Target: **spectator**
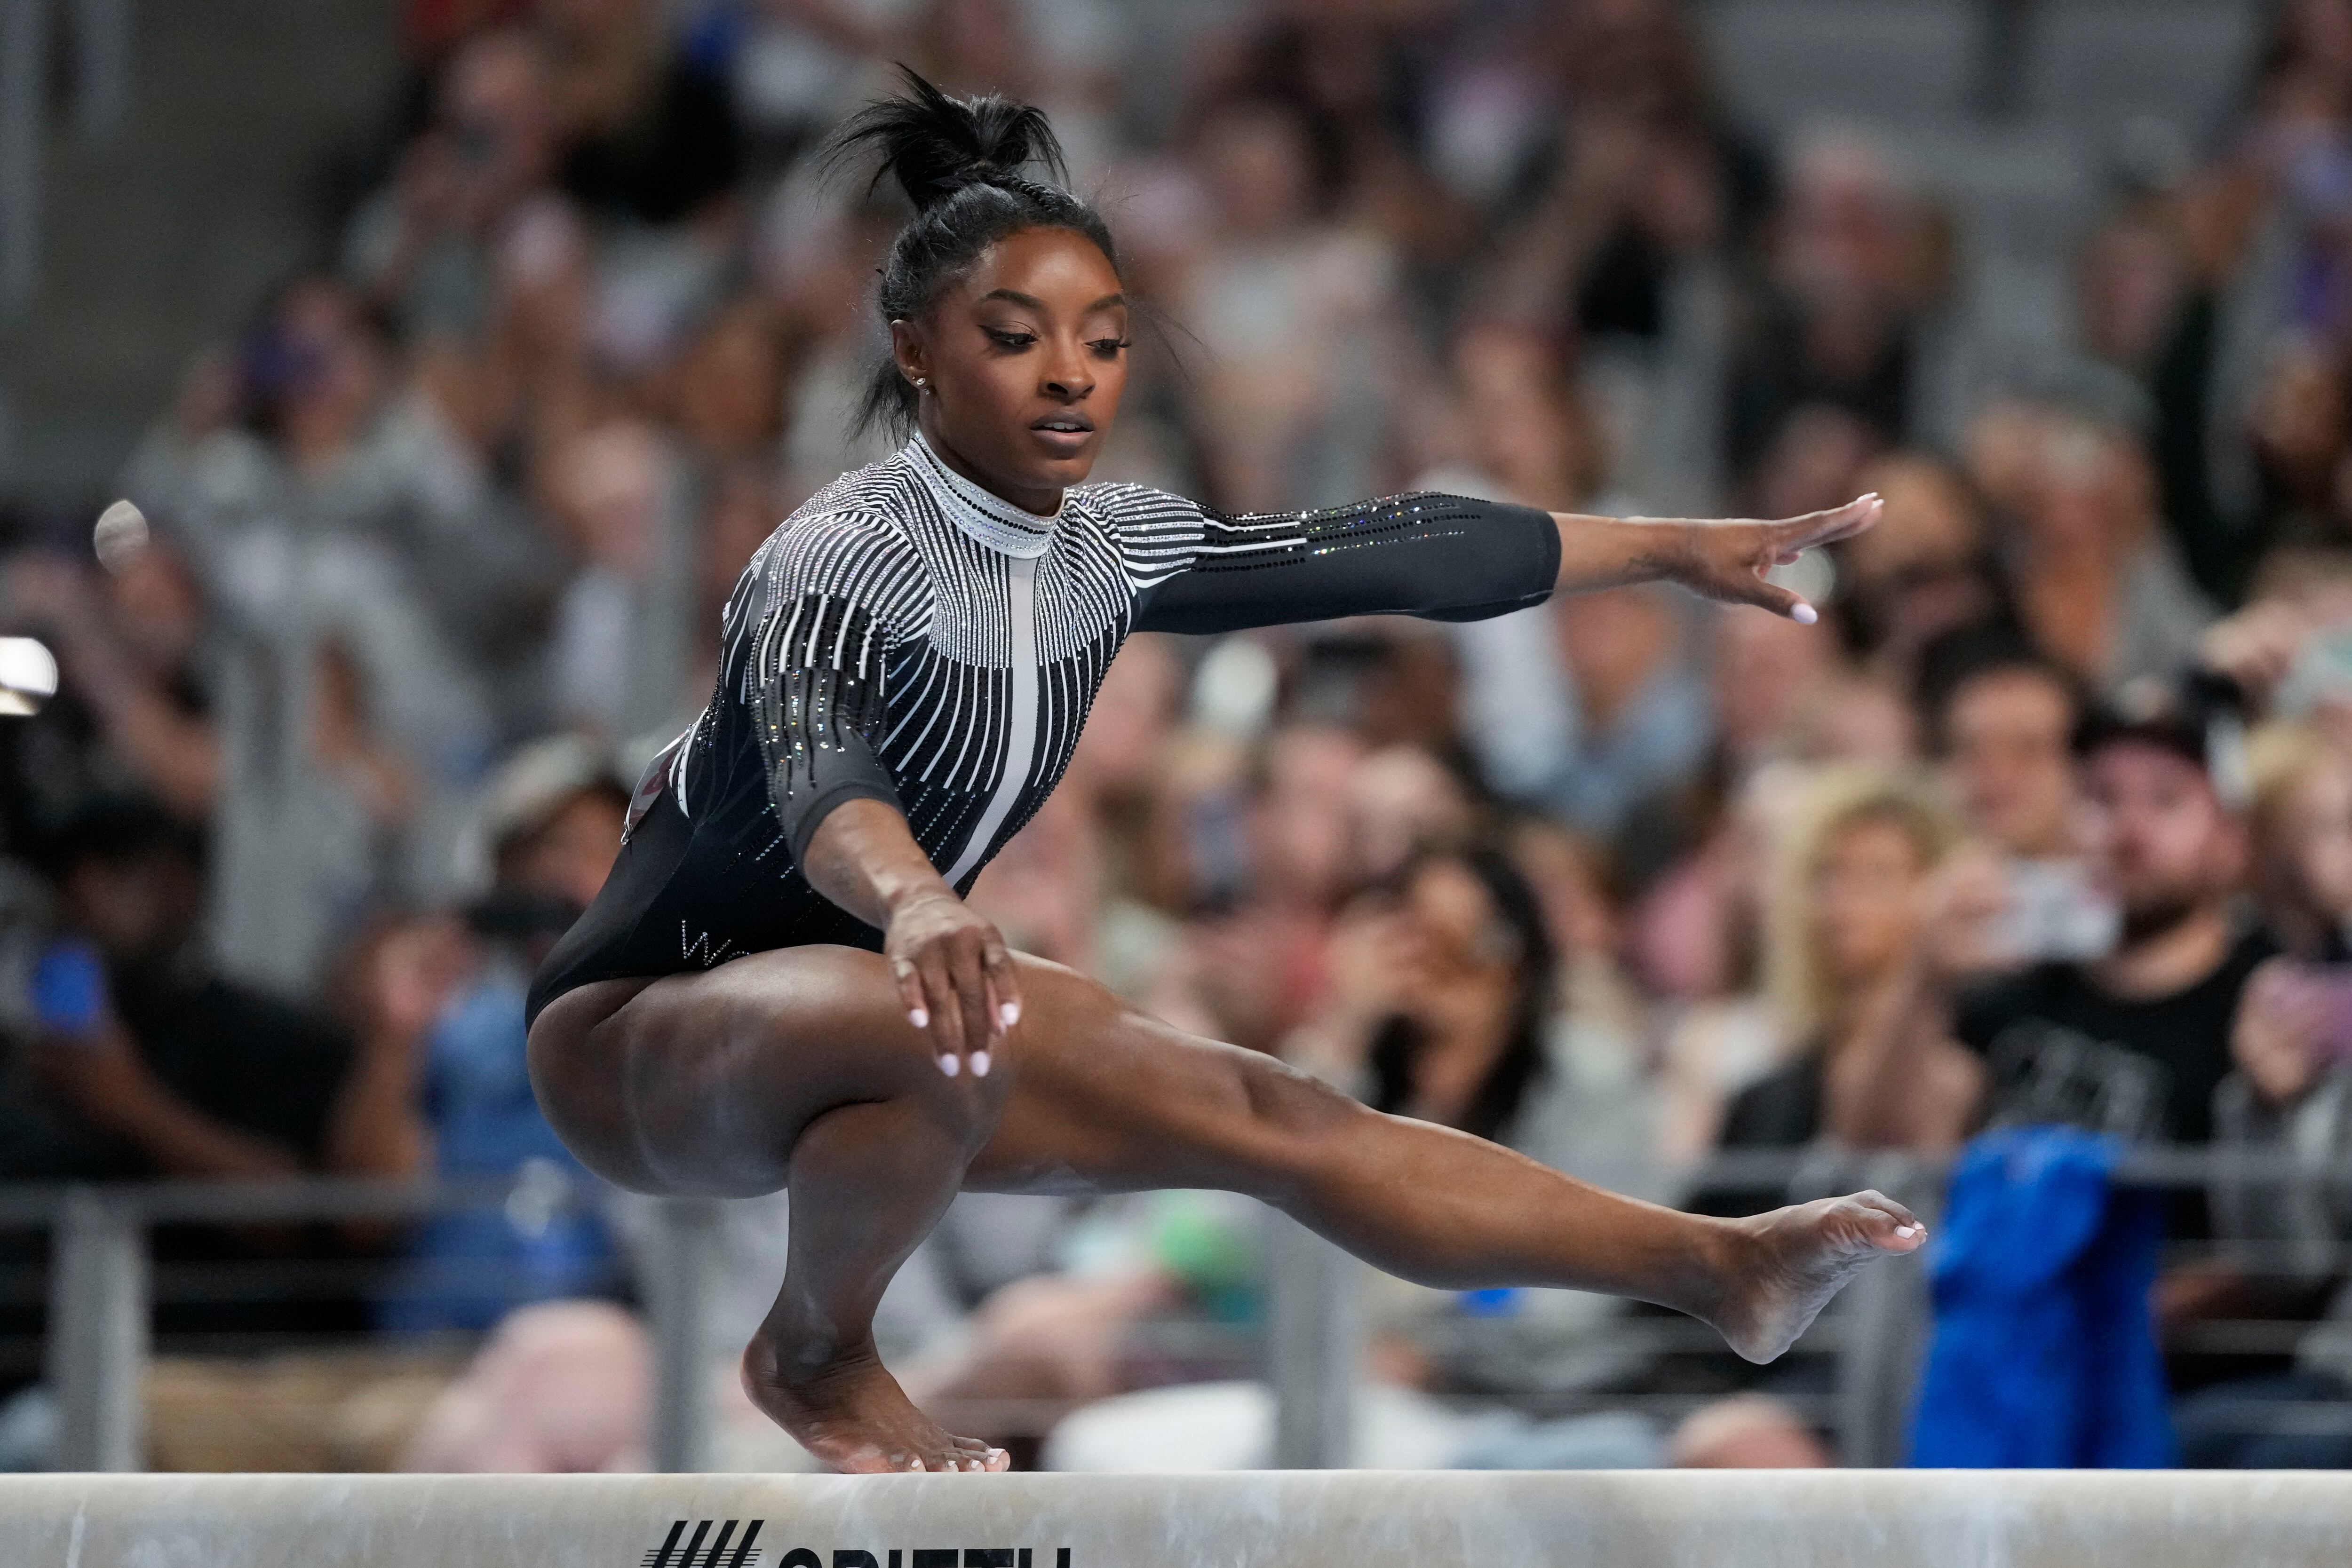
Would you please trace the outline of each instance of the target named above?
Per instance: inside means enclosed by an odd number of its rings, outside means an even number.
[[[12,721],[0,735],[7,757],[5,820],[16,848],[30,848],[94,793],[147,793],[180,821],[205,821],[216,807],[222,758],[203,648],[209,608],[183,556],[142,529],[122,547],[101,579],[46,553],[18,556],[0,578],[0,601],[13,630],[44,637],[59,657],[60,692],[39,714]]]
[[[2224,1379],[2189,1395],[2175,1410],[2185,1464],[2200,1468],[2352,1468],[2352,1440],[2338,1433],[2299,1430],[2276,1419],[2282,1406],[2352,1398],[2352,1293],[2339,1253],[2352,1221],[2338,1196],[2319,1183],[2256,1174],[2225,1163],[2210,1190],[2217,1251],[2202,1270],[2172,1291],[2204,1315],[2311,1323],[2287,1361],[2227,1367]],[[2339,933],[2322,923],[2322,963],[2274,958],[2253,974],[2231,1039],[2234,1070],[2215,1093],[2216,1143],[2257,1161],[2288,1159],[2319,1166],[2352,1154],[2352,1017]],[[2256,821],[2280,841],[2258,845],[2259,857],[2294,862],[2304,850],[2310,863],[2275,873],[2294,890],[2269,902],[2306,935],[2313,929],[2313,896],[2334,873],[2342,825],[2313,820],[2343,810],[2341,762],[2311,755],[2305,737],[2273,735],[2260,747]]]
[[[2249,869],[2245,828],[2216,778],[2209,727],[2196,715],[2178,707],[2133,718],[2103,711],[2078,730],[2076,747],[2085,803],[2086,851],[2093,874],[2118,908],[2120,926],[2112,951],[2091,961],[2045,961],[1964,998],[1956,1016],[1958,1035],[1987,1058],[1995,1082],[1993,1115],[2000,1122],[2067,1122],[2128,1136],[2194,1144],[2209,1141],[2213,1091],[2229,1071],[2231,1033],[2249,977],[2276,948],[2266,933],[2241,927],[2234,906]]]
[[[1930,672],[1927,696],[1937,724],[1942,762],[1973,831],[2000,861],[2004,905],[1987,938],[1990,952],[2005,963],[2095,958],[2114,942],[2114,914],[2110,904],[2093,885],[2078,843],[2078,799],[2071,747],[2082,701],[2069,674],[1999,628],[1989,634],[1947,639],[1937,650],[1946,666]]]
[[[1532,1090],[1546,1077],[1546,1032],[1556,998],[1557,956],[1532,890],[1507,861],[1487,852],[1424,855],[1392,873],[1391,890],[1356,907],[1333,936],[1331,994],[1325,1010],[1285,1052],[1335,1081],[1356,1086],[1373,1106],[1508,1141],[1543,1138],[1541,1116],[1521,1120]]]
[[[437,73],[432,122],[403,150],[394,181],[362,205],[344,234],[343,271],[412,334],[465,340],[483,330],[492,305],[492,246],[524,200],[541,190],[551,174],[556,150],[548,66],[532,34],[520,27],[488,31],[455,46]]]
[[[1221,893],[1230,911],[1195,923],[1190,940],[1200,1011],[1186,1010],[1217,1038],[1269,1050],[1305,1017],[1321,986],[1325,940],[1333,911],[1348,892],[1354,842],[1350,815],[1332,804],[1348,799],[1365,750],[1354,735],[1337,727],[1302,723],[1281,726],[1268,735],[1258,753],[1241,812],[1239,844],[1224,845],[1215,819],[1194,823],[1194,854],[1246,867],[1246,882],[1199,889],[1213,911]]]
[[[2018,529],[2005,566],[2020,619],[2035,644],[2095,691],[2112,693],[2137,677],[2166,678],[2195,658],[2197,635],[2212,618],[2212,609],[2187,576],[2160,528],[2148,460],[2137,440],[2119,426],[2079,414],[2046,418],[2027,459]]]
[[[2071,744],[2081,712],[2077,688],[2065,673],[2020,642],[1997,632],[1993,636],[1946,641],[1927,696],[1936,721],[1937,748],[1973,831],[2004,854],[2032,860],[2065,858],[2074,851],[2076,793]]]
[[[1856,489],[1883,496],[1885,505],[1879,526],[1844,544],[1838,554],[1840,627],[1847,632],[1855,653],[1890,678],[1909,685],[1925,650],[1942,635],[1993,619],[2002,608],[1982,517],[1959,476],[1936,458],[1907,452],[1895,454],[1865,467],[1854,481]]]
[[[562,146],[556,179],[565,192],[589,210],[625,222],[662,225],[704,215],[731,194],[741,172],[740,134],[726,84],[676,46],[665,7],[646,0],[541,0],[537,21],[551,69],[550,92]]]
[[[637,1321],[608,1303],[566,1301],[522,1309],[502,1322],[465,1374],[437,1396],[409,1439],[397,1469],[443,1473],[605,1473],[649,1469],[654,1387],[652,1348]]]
[[[267,997],[210,970],[197,936],[204,898],[201,855],[194,836],[145,801],[93,801],[62,829],[47,852],[58,893],[59,936],[41,957],[34,991],[39,1035],[31,1051],[36,1071],[64,1113],[75,1150],[73,1169],[19,1174],[249,1178],[310,1171],[402,1176],[415,1170],[410,1150],[381,1139],[380,1129],[397,1121],[407,1080],[404,1066],[384,1051],[361,1047],[320,1016]]]
[[[1968,891],[1956,872],[1957,827],[1916,780],[1866,770],[1826,772],[1812,785],[1786,846],[1777,895],[1767,904],[1768,977],[1790,1037],[1811,1042],[1797,1058],[1738,1094],[1724,1118],[1722,1147],[1798,1146],[1823,1137],[1851,1147],[1894,1147],[1937,1154],[1953,1150],[1974,1124],[1984,1092],[1982,1065],[1944,1031],[1936,993],[1953,966],[1966,963]]]
[[[662,434],[637,421],[615,421],[587,431],[558,453],[553,483],[561,517],[584,563],[559,605],[551,648],[560,709],[574,726],[613,746],[627,744],[680,729],[702,696],[689,677],[696,664],[688,645],[696,585],[681,483]]]
[[[1210,356],[1192,412],[1206,451],[1213,494],[1235,511],[1276,509],[1378,491],[1387,476],[1383,460],[1400,351],[1395,341],[1395,257],[1377,236],[1316,216],[1307,128],[1292,105],[1264,99],[1230,103],[1211,113],[1198,137],[1199,174],[1217,210],[1207,244],[1191,268],[1179,312]]]
[[[388,1292],[383,1321],[394,1329],[488,1328],[520,1302],[608,1291],[614,1251],[597,1207],[598,1188],[550,1128],[530,1089],[522,1004],[530,978],[551,946],[596,894],[617,855],[628,793],[588,746],[567,737],[520,751],[493,781],[486,829],[494,876],[489,893],[461,923],[439,915],[398,922],[362,952],[359,986],[373,1036],[412,1061],[414,1092],[401,1117],[433,1170],[451,1180],[520,1175],[525,1183],[504,1210],[453,1213],[426,1221],[408,1242],[409,1265]],[[474,1283],[487,1268],[504,1268],[505,1277],[488,1289]]]
[[[1944,286],[1930,210],[1882,148],[1850,134],[1825,135],[1797,148],[1787,162],[1770,256],[1770,282],[1749,335],[1737,351],[1727,404],[1728,455],[1736,472],[1751,472],[1795,418],[1809,410],[1835,411],[1881,446],[1936,433],[1919,418],[1923,382],[1921,328]]]
[[[2318,731],[2280,724],[2256,732],[2248,752],[2253,799],[2249,817],[2254,864],[2252,883],[2265,925],[2288,954],[2310,962],[2333,964],[2352,961],[2347,944],[2347,923],[2352,923],[2352,765]]]

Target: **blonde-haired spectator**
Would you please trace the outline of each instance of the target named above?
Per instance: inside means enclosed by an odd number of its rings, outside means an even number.
[[[2352,918],[2352,761],[2317,729],[2307,726],[2276,724],[2258,729],[2249,739],[2248,760],[2252,789],[2249,819],[2253,852],[2253,891],[2266,927],[2288,952],[2305,959],[2339,962],[2347,958],[2346,925]]]
[[[1958,819],[1932,787],[1909,773],[1853,766],[1823,769],[1813,780],[1777,856],[1764,901],[1765,987],[1789,1038],[1810,1042],[1791,1062],[1739,1094],[1725,1117],[1724,1145],[1797,1145],[1825,1137],[1848,1145],[1941,1151],[1957,1146],[1974,1123],[1983,1093],[1982,1066],[1948,1032],[1941,997],[1943,982],[1969,956],[1970,926],[1990,906],[1977,864],[1962,853]]]

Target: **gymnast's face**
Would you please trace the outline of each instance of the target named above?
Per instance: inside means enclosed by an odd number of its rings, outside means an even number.
[[[920,428],[946,462],[1002,497],[1034,513],[1054,512],[1064,488],[1087,478],[1115,418],[1127,375],[1129,319],[1122,285],[1108,256],[1087,237],[1065,228],[1035,228],[1015,232],[990,246],[966,273],[946,284],[925,317],[892,322],[894,356],[903,375],[927,383],[919,400]]]

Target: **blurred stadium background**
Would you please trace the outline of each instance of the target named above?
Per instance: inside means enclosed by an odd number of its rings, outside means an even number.
[[[781,1272],[782,1202],[658,1207],[598,1189],[537,1119],[521,1068],[521,982],[609,868],[633,773],[708,693],[719,603],[757,541],[818,485],[883,450],[847,420],[879,335],[866,293],[898,214],[810,153],[903,60],[958,91],[1005,90],[1046,107],[1159,319],[1102,474],[1258,510],[1428,486],[1614,513],[1787,515],[1881,491],[1885,526],[1800,570],[1822,628],[1629,589],[1467,628],[1358,622],[1204,642],[1139,639],[1118,660],[1068,783],[973,895],[1020,946],[1082,967],[1161,1015],[1626,1189],[1729,1215],[1867,1179],[1934,1209],[1951,1163],[1985,1130],[2063,1124],[2105,1135],[2111,1191],[2167,1194],[2151,1305],[2171,1409],[2095,1453],[2238,1466],[2352,1464],[2352,1355],[2344,1335],[2352,1037],[2352,0],[0,0],[0,634],[17,716],[0,719],[0,1468],[581,1469],[797,1462],[734,1390],[730,1361]],[[1894,1463],[1907,1446],[1933,1313],[1920,1270],[1882,1270],[1776,1368],[1745,1368],[1682,1321],[1581,1297],[1406,1291],[1209,1194],[1090,1203],[963,1199],[892,1292],[885,1350],[940,1413],[1058,1468]]]

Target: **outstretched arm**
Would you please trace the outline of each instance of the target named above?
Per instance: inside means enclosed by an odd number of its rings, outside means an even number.
[[[1675,581],[1707,598],[1727,602],[1753,604],[1808,624],[1818,619],[1815,610],[1794,592],[1765,578],[1772,568],[1793,561],[1803,549],[1849,537],[1874,524],[1884,505],[1874,493],[1836,508],[1780,521],[1617,518],[1552,513],[1561,538],[1558,592],[1579,592],[1659,580]]]
[[[1550,595],[1668,579],[1718,601],[1758,604],[1803,621],[1812,613],[1794,593],[1764,580],[1763,573],[1808,548],[1866,528],[1878,514],[1874,497],[1830,511],[1780,522],[1594,517],[1424,491],[1313,511],[1229,517],[1139,486],[1117,492],[1140,583],[1134,630],[1211,633],[1362,614],[1398,613],[1449,621],[1475,621],[1538,604]]]

